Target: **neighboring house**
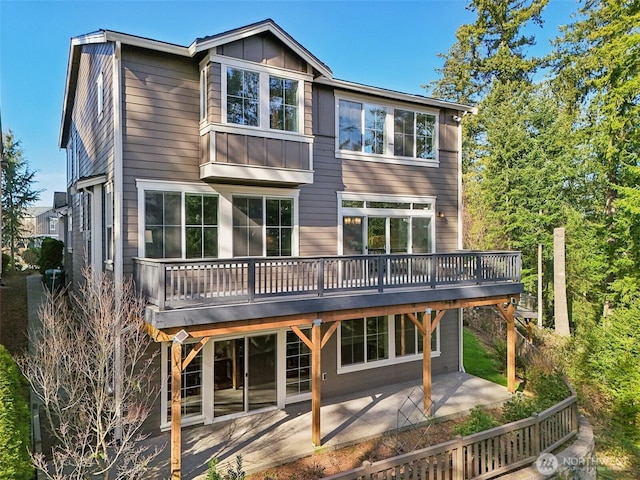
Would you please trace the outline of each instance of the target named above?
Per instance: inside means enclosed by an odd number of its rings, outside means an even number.
[[[138,289],[147,297],[146,321],[161,350],[161,400],[152,428],[159,429],[206,422],[313,399],[313,441],[320,444],[319,396],[332,397],[390,383],[423,378],[428,402],[431,374],[462,370],[461,306],[488,305],[506,306],[522,291],[518,252],[461,252],[461,121],[472,107],[335,79],[330,69],[270,19],[234,30],[196,40],[187,47],[105,30],[72,39],[59,144],[67,150],[68,166],[70,254],[66,268],[77,282],[85,258],[95,270],[112,272],[116,280],[133,275]],[[175,382],[181,379],[181,403],[171,400],[171,373]],[[183,355],[171,367],[172,350]]]
[[[22,222],[25,239],[41,237],[48,234],[48,228],[45,229],[44,225],[45,219],[50,212],[50,208],[46,207],[28,207],[25,211]]]
[[[35,227],[33,236],[40,237],[50,237],[59,240],[65,241],[67,232],[65,225],[66,207],[67,203],[66,198],[66,192],[54,192],[53,207],[49,208],[44,207],[35,217],[34,222]]]

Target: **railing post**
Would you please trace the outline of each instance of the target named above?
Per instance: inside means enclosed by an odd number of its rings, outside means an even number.
[[[157,291],[158,307],[160,311],[164,310],[165,308],[167,294],[166,283],[166,265],[163,263],[156,264],[157,286],[156,284]]]
[[[323,296],[324,292],[324,271],[325,263],[324,258],[320,258],[319,264],[317,264],[318,268],[318,275],[317,279],[318,285],[318,296]]]
[[[482,284],[483,280],[483,258],[480,253],[475,255],[476,267],[476,284]]]
[[[379,256],[378,259],[378,290],[379,292],[383,292],[384,288],[384,266],[386,262],[386,256]]]
[[[533,446],[533,452],[532,452],[535,457],[538,457],[541,451],[541,446],[540,423],[539,413],[534,413],[530,416],[532,416],[534,420],[533,429],[533,433],[532,431],[533,436],[532,440]]]
[[[464,468],[465,470],[464,452],[463,437],[459,435],[455,437],[458,442],[454,459],[454,463],[453,480],[464,480],[465,476]]]
[[[249,303],[254,303],[255,299],[256,275],[256,261],[253,259],[249,259],[248,264],[248,284],[247,288],[248,288]]]
[[[431,288],[435,288],[437,281],[436,277],[437,271],[437,257],[434,253],[434,255],[431,255],[430,260],[431,260],[430,265],[430,272]]]

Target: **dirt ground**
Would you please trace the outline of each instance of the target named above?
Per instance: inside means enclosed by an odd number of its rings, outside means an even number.
[[[11,272],[2,276],[7,286],[0,287],[0,343],[4,345],[11,354],[15,355],[23,352],[28,347],[27,328],[27,317],[28,313],[27,300],[27,293],[26,278],[33,272]]]
[[[361,466],[363,461],[369,461],[373,462],[432,445],[444,442],[455,438],[454,427],[465,419],[458,419],[439,423],[397,433],[389,433],[362,443],[341,449],[312,455],[282,466],[266,470],[249,476],[249,480],[316,480],[326,476],[346,471]]]

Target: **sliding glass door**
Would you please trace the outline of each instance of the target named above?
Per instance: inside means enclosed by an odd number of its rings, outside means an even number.
[[[277,401],[277,375],[276,366],[277,338],[275,334],[270,334],[216,341],[214,345],[214,417],[218,417],[245,412],[275,405]]]

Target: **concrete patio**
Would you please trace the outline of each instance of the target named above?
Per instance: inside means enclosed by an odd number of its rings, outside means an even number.
[[[344,447],[379,435],[385,432],[426,420],[414,405],[420,405],[422,393],[417,382],[397,384],[365,392],[358,396],[324,399],[321,411],[322,448],[314,448],[311,439],[311,410],[310,401],[290,406],[283,410],[274,409],[233,420],[217,422],[209,425],[184,428],[182,435],[182,479],[205,478],[208,460],[216,458],[220,461],[219,471],[226,472],[228,466],[235,464],[235,455],[242,455],[246,473],[255,473],[320,451]],[[433,377],[433,392],[434,416],[438,422],[464,415],[476,405],[497,406],[510,398],[507,388],[461,372],[453,372]],[[153,446],[166,446],[147,478],[169,478],[170,434],[166,433],[150,438],[145,442]]]

